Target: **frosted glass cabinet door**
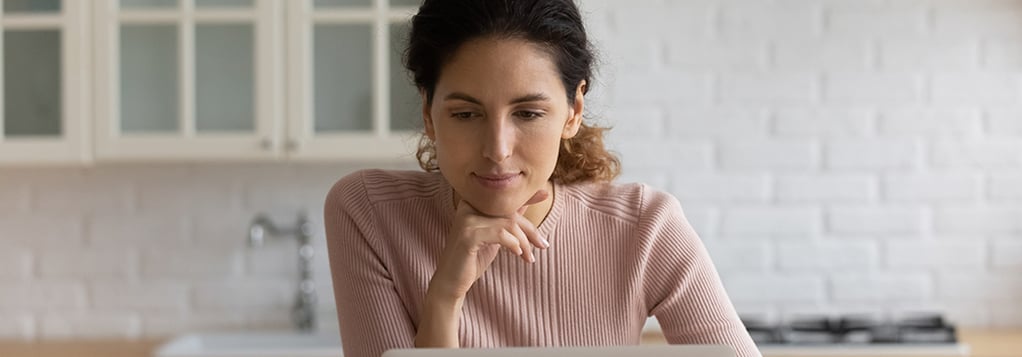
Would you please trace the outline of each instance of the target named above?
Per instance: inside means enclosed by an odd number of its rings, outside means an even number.
[[[61,7],[60,0],[2,0],[3,6],[3,13],[8,14],[48,13],[55,13],[61,11]]]
[[[275,32],[283,18],[283,2],[276,0],[93,0],[107,3],[98,5],[97,45],[100,88],[96,138],[97,158],[104,161],[209,161],[270,160],[281,157],[283,92],[279,72],[283,70],[282,51]]]
[[[255,128],[254,98],[255,94],[253,26],[244,24],[216,25],[199,24],[196,29],[196,80],[196,131],[201,132],[254,132]]]
[[[199,8],[214,8],[218,7],[225,8],[249,8],[253,6],[253,0],[196,0],[195,6]]]
[[[390,24],[390,84],[390,123],[392,131],[421,131],[423,126],[421,111],[421,101],[420,96],[409,75],[402,64],[402,53],[407,41],[409,26],[406,22]]]
[[[315,95],[315,133],[344,131],[372,131],[372,78],[371,47],[371,27],[367,25],[316,25],[314,32],[314,74],[313,78]]]
[[[390,5],[393,7],[403,7],[401,6],[410,7],[416,7],[416,8],[421,5],[422,1],[423,0],[390,0]]]
[[[407,8],[382,0],[312,0],[288,2],[288,95],[289,103],[287,151],[288,159],[303,161],[364,160],[414,163],[415,133],[421,125],[420,105],[417,92],[408,80],[400,60],[408,23],[412,15]]]
[[[372,6],[374,0],[314,0],[314,6],[318,9],[333,8],[356,7],[360,7],[364,8]]]
[[[178,6],[178,0],[120,0],[120,7],[127,9],[136,8],[134,9],[145,8],[155,9],[164,8],[173,8]]]
[[[178,46],[177,27],[170,25],[127,25],[120,28],[120,107],[121,131],[127,133],[171,133],[179,131],[178,93],[179,89]]]
[[[61,38],[59,30],[4,30],[3,35],[3,47],[4,59],[3,64],[4,122],[3,132],[6,137],[39,136],[57,138],[62,135],[61,120],[61,80],[60,76],[61,50]]]
[[[88,119],[87,100],[88,88],[82,79],[86,64],[82,54],[87,32],[87,8],[84,2],[63,3],[59,0],[0,0],[0,165],[77,164],[86,163],[91,159],[85,128]]]

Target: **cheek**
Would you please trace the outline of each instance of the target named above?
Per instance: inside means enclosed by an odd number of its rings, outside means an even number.
[[[464,135],[438,129],[435,138],[434,144],[436,149],[438,164],[442,166],[452,167],[465,165],[469,155],[474,152],[472,148],[474,144]]]
[[[544,131],[531,134],[527,134],[530,139],[521,141],[520,150],[536,165],[540,166],[544,170],[552,170],[557,160],[561,142],[560,132],[552,130],[544,130]]]

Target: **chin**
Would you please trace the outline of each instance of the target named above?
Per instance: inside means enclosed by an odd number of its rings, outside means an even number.
[[[501,197],[492,197],[495,195],[492,194],[488,195],[473,195],[473,197],[464,197],[464,199],[472,205],[475,209],[488,216],[509,216],[514,213],[521,207],[522,203],[515,203],[512,195],[500,195]]]

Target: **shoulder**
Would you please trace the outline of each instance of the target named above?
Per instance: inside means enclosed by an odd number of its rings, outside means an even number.
[[[567,196],[589,209],[629,221],[637,223],[647,219],[649,214],[658,214],[663,211],[670,211],[672,207],[680,208],[680,205],[673,195],[641,183],[620,183],[590,182],[570,185],[565,187]]]
[[[443,182],[441,176],[437,173],[414,171],[367,169],[354,172],[343,177],[333,184],[327,196],[327,205],[333,204],[338,206],[349,207],[353,205],[360,205],[372,204],[384,201],[405,199],[417,197],[430,197],[438,189],[442,188]]]

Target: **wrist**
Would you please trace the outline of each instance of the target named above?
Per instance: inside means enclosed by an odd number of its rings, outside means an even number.
[[[414,345],[419,348],[427,347],[436,348],[455,348],[459,347],[458,331],[464,298],[453,297],[427,292],[427,294],[421,314],[417,333],[416,333]]]
[[[427,310],[438,312],[449,312],[458,311],[463,305],[465,299],[465,295],[453,292],[449,289],[446,289],[430,284],[425,297],[424,304]]]
[[[430,281],[427,288],[425,303],[428,305],[435,304],[441,304],[451,306],[458,304],[464,301],[467,292],[461,291],[457,288],[454,288],[452,283],[445,281],[437,275],[434,275]]]

